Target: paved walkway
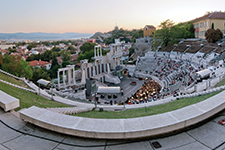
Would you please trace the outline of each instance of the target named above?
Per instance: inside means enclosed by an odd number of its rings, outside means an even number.
[[[26,123],[22,122],[19,118],[11,113],[5,113],[1,108],[0,110],[0,149],[3,150],[14,150],[19,149],[28,150],[32,149],[43,150],[85,150],[87,149],[94,150],[144,150],[148,149],[149,150],[212,150],[225,141],[225,127],[217,123],[221,119],[225,118],[225,111],[221,113],[216,117],[210,121],[203,125],[197,128],[171,136],[163,138],[155,139],[145,139],[141,141],[110,140],[99,140],[87,139],[71,136],[61,134],[43,129],[33,125]],[[157,141],[162,147],[160,148],[154,148],[153,143]],[[219,147],[218,150],[225,149],[225,144]],[[6,125],[2,123],[6,123]]]

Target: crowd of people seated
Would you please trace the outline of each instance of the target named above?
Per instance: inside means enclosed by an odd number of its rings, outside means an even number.
[[[180,89],[170,91],[170,86],[176,84],[177,82],[181,82],[182,86],[186,87],[192,84],[195,80],[195,73],[200,70],[204,69],[202,65],[198,66],[196,70],[192,65],[191,65],[189,61],[181,60],[174,60],[170,59],[166,56],[160,57],[154,56],[157,61],[157,67],[153,70],[153,74],[152,75],[157,77],[161,80],[163,80],[166,78],[170,75],[170,82],[169,87],[164,87],[163,91],[164,92],[160,93],[161,88],[160,84],[156,81],[150,78],[145,82],[144,83],[140,89],[130,97],[128,97],[125,103],[126,104],[138,104],[145,103],[158,100],[164,98],[165,96],[172,95],[176,95],[179,90]],[[124,104],[120,101],[118,104],[116,101],[110,101],[111,106],[112,105],[122,105]]]
[[[152,76],[153,75],[157,77],[161,80],[163,80],[171,74],[176,72],[176,75],[172,76],[171,78],[172,82],[169,84],[172,85],[178,82],[179,81],[181,81],[183,86],[188,86],[195,81],[195,77],[192,76],[196,73],[194,72],[196,72],[203,69],[202,65],[201,67],[200,65],[198,69],[194,69],[190,64],[188,61],[179,60],[175,61],[176,60],[169,59],[165,56],[161,57],[155,57],[156,60],[157,58],[157,65],[161,67],[154,68]],[[188,81],[184,78],[188,76]]]
[[[154,74],[153,75],[157,77],[161,80],[163,79],[170,74],[175,70],[177,70],[181,67],[179,66],[182,66],[184,62],[181,60],[182,61],[177,61],[169,59],[159,59],[157,63],[159,67],[160,64],[161,66],[161,68],[156,70],[157,69],[152,70],[154,71]]]
[[[153,80],[150,78],[149,78],[135,94],[128,98],[127,99],[125,103],[128,104],[133,104],[146,103],[152,101],[154,101],[161,98],[162,96],[159,92],[161,89],[161,87],[157,81]]]

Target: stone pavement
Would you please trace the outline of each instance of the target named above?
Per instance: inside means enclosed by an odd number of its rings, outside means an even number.
[[[171,150],[212,150],[225,141],[225,126],[218,124],[218,121],[225,118],[225,111],[216,116],[215,118],[203,125],[191,130],[167,137],[155,139],[145,139],[140,141],[122,140],[102,140],[86,139],[78,137],[70,136],[46,130],[30,124],[23,122],[17,117],[11,113],[5,113],[1,108],[0,111],[0,149],[3,150],[68,150],[131,150]],[[154,148],[154,142],[158,142],[161,146],[161,148]],[[218,148],[218,150],[225,149],[225,144]]]

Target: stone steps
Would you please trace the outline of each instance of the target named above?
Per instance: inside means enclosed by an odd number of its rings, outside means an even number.
[[[89,108],[75,107],[64,107],[60,108],[45,108],[48,110],[59,113],[64,114],[70,115],[73,114],[77,114],[83,112],[91,111],[92,109],[93,108]]]

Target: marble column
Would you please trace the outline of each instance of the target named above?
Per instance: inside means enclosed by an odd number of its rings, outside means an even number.
[[[88,78],[87,69],[86,67],[85,69],[85,79],[87,79]]]
[[[100,63],[100,73],[102,73],[102,63]]]
[[[103,65],[104,69],[105,74],[106,72],[106,64]]]
[[[74,66],[73,69],[73,84],[77,83],[76,82],[75,79],[75,75]]]
[[[63,70],[63,85],[65,86],[66,85],[65,82],[65,70]]]
[[[58,88],[60,88],[60,71],[58,71]]]
[[[91,68],[90,66],[89,69],[89,78],[92,77]]]
[[[96,69],[97,67],[96,74],[97,76],[99,73],[98,63],[97,62],[97,66]]]
[[[107,65],[107,70],[109,74],[110,72],[110,68],[108,63]]]
[[[99,57],[99,47],[97,47],[97,57]]]
[[[102,56],[102,48],[100,46],[100,56]]]
[[[67,70],[68,76],[68,85],[72,84],[71,83],[71,69],[69,69]]]
[[[94,57],[96,57],[96,46],[94,49]]]

